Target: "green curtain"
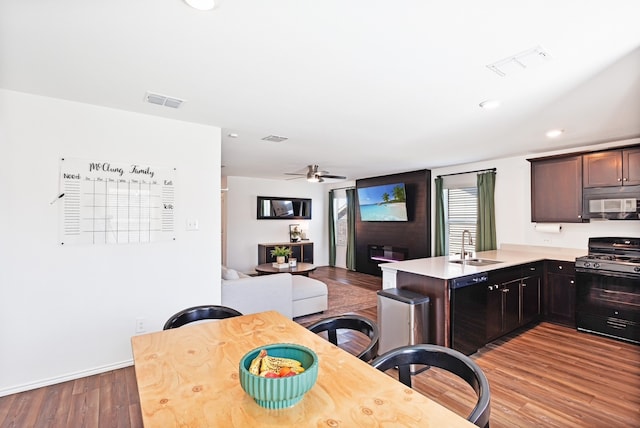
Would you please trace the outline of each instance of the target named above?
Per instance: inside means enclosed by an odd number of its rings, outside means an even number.
[[[435,180],[435,218],[435,256],[442,256],[446,255],[446,233],[445,226],[444,203],[443,178],[438,176]]]
[[[493,250],[497,249],[495,211],[494,195],[495,193],[495,181],[496,173],[493,171],[477,175],[478,201],[478,208],[476,238],[476,251],[480,251]]]
[[[335,203],[334,198],[334,191],[330,189],[329,194],[328,215],[329,243],[329,266],[335,266],[336,260],[336,244],[335,229],[334,206]]]
[[[355,271],[356,267],[356,252],[355,247],[356,237],[355,229],[356,219],[355,196],[355,189],[351,188],[352,189],[346,189],[347,205],[347,239],[346,262],[347,269]]]

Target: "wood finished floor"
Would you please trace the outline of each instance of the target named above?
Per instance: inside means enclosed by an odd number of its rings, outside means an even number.
[[[548,323],[543,323],[506,336],[486,346],[471,356],[481,367],[489,379],[491,391],[491,424],[493,428],[512,427],[640,427],[640,346],[579,332],[573,329]],[[114,427],[121,428],[142,426],[134,369],[129,367],[122,369],[0,398],[0,427]],[[466,415],[473,405],[474,394],[470,387],[445,373],[431,369],[414,378],[414,388],[462,415]],[[369,289],[373,292],[380,288],[381,278],[332,268],[319,268],[313,276],[321,280],[323,276]],[[363,343],[364,338],[359,334],[345,333],[340,336],[341,346],[355,353]],[[376,307],[357,312],[374,320],[378,317]]]

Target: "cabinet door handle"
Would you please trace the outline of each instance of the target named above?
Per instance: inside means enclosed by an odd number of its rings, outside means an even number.
[[[629,178],[625,177],[624,176],[623,181],[627,181],[628,179]]]
[[[574,280],[570,280],[570,284],[572,285],[576,282]]]
[[[501,290],[503,293],[508,293],[509,291],[509,289],[507,288],[505,288]]]
[[[558,268],[560,270],[564,269],[563,268],[563,266],[559,265]]]
[[[619,182],[623,180],[620,178],[617,179],[618,183]]]

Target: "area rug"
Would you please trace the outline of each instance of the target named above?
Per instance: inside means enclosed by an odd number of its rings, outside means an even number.
[[[327,283],[328,293],[328,309],[321,313],[313,314],[295,318],[294,321],[304,326],[308,326],[312,323],[324,318],[349,313],[368,308],[377,306],[377,295],[375,291],[370,290],[354,285],[348,285],[340,282],[340,281],[327,278],[322,278],[322,282]]]

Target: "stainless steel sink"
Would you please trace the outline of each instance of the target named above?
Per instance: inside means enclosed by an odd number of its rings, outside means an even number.
[[[474,266],[482,266],[494,264],[499,263],[503,263],[500,261],[488,259],[480,259],[474,258],[472,259],[451,260],[448,262],[458,264]]]

